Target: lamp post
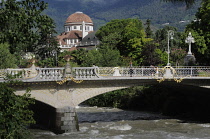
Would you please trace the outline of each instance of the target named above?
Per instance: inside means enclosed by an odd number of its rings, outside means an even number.
[[[192,55],[191,48],[191,43],[195,43],[195,41],[193,37],[192,36],[191,32],[189,32],[189,34],[185,41],[185,42],[189,44],[189,46],[188,55]]]
[[[167,66],[170,66],[169,59],[170,50],[169,47],[169,40],[172,39],[173,39],[174,33],[174,31],[172,30],[167,31],[168,35],[167,33],[168,37],[168,41],[167,45],[168,49],[167,54],[168,52],[168,61]]]

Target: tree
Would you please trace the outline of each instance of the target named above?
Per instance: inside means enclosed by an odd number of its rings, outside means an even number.
[[[151,24],[151,20],[147,19],[146,22],[146,27],[145,31],[147,39],[148,38],[152,38],[153,33],[150,26]]]
[[[113,20],[109,22],[104,26],[103,26],[97,31],[96,35],[101,41],[103,46],[104,45],[109,46],[119,50],[121,56],[122,56],[125,58],[129,57],[133,62],[134,65],[139,65],[139,63],[143,62],[141,61],[142,59],[140,58],[143,45],[151,39],[149,39],[144,38],[146,37],[144,29],[142,23],[139,19],[123,19],[119,20]]]
[[[79,50],[72,51],[70,55],[73,57],[72,60],[72,61],[78,65],[82,65],[85,60],[86,60],[88,51],[84,49],[77,49]]]
[[[80,65],[85,66],[91,66],[96,65],[94,66],[109,67],[120,66],[122,63],[120,55],[119,50],[117,50],[107,46],[100,46],[100,48],[92,50],[87,51],[87,53],[82,64]]]
[[[200,64],[205,65],[209,65],[210,57],[210,19],[210,1],[208,0],[202,0],[201,6],[196,14],[196,20],[192,22],[187,26],[185,36],[186,38],[189,32],[191,32],[195,40],[195,44],[192,47],[192,51],[195,55],[196,59],[199,63]]]
[[[9,139],[27,139],[29,134],[29,131],[27,130],[27,126],[29,126],[29,124],[35,123],[34,119],[33,118],[33,113],[32,111],[28,109],[29,105],[34,103],[34,99],[30,99],[30,95],[27,93],[26,93],[22,96],[16,96],[14,93],[15,90],[8,86],[12,82],[1,82],[0,85],[0,138]]]
[[[168,34],[169,29],[170,30],[173,30],[174,32],[174,34],[173,39],[168,38],[170,39],[170,48],[175,48],[173,47],[177,48],[181,46],[179,45],[183,42],[180,41],[182,33],[176,31],[178,30],[174,27],[170,26],[165,26],[164,28],[160,29],[155,32],[155,36],[154,38],[156,43],[160,43],[159,44],[158,48],[162,50],[163,51],[167,51]]]
[[[120,66],[122,63],[120,54],[119,50],[111,48],[107,46],[103,46],[103,47],[97,50],[100,52],[101,56],[101,58],[99,62],[101,63],[101,66],[106,67],[113,67]]]
[[[157,49],[156,51],[158,44],[153,41],[149,42],[144,46],[142,53],[142,60],[143,58],[142,63],[142,65],[147,66],[154,65],[158,65],[162,63],[161,58],[161,54],[157,53]]]
[[[185,50],[181,48],[172,48],[171,51],[171,56],[170,54],[172,61],[174,61],[175,64],[173,65],[179,66],[180,65],[184,65],[184,58],[187,54]]]
[[[15,65],[16,61],[15,56],[10,53],[9,49],[9,45],[7,44],[0,44],[0,69],[12,68],[16,67],[16,63]]]
[[[52,41],[49,42],[49,37],[56,32],[54,31],[55,26],[53,20],[48,16],[42,13],[47,7],[47,5],[45,2],[38,0],[23,0],[19,1],[15,0],[2,0],[0,3],[0,8],[1,6],[0,13],[0,22],[1,20],[0,29],[0,43],[4,43],[7,42],[10,46],[10,51],[12,54],[15,53],[19,55],[21,51],[26,52],[34,52],[36,47],[39,46],[45,46],[49,45]]]

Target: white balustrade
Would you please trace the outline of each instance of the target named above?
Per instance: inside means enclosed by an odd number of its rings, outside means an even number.
[[[83,79],[87,78],[85,79],[90,78],[98,78],[97,72],[97,68],[99,67],[73,67],[72,70],[72,76],[75,78],[85,78]]]
[[[64,68],[38,68],[38,72],[39,72],[37,79],[38,80],[61,80],[63,78]]]
[[[175,77],[194,77],[192,78],[201,77],[210,77],[210,67],[195,66],[187,67],[184,66],[176,67],[127,67],[99,67],[96,66],[92,67],[73,67],[72,69],[72,73],[70,76],[77,80],[84,80],[102,78],[118,78],[127,77],[132,78],[130,77],[148,78],[163,77],[166,73],[166,68],[169,68],[168,72],[170,71],[174,78]],[[25,79],[25,80],[29,79],[35,81],[53,81],[62,80],[66,77],[63,77],[65,72],[65,67],[60,67],[62,68],[36,68],[36,70],[34,70],[38,73],[34,76],[31,76],[31,70],[30,68],[20,69],[0,69],[0,80],[4,80],[2,79],[8,74],[15,76],[15,78],[20,79]],[[116,72],[116,68],[117,68],[117,75]]]

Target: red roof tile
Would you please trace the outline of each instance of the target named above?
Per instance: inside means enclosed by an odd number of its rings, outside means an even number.
[[[90,17],[87,15],[81,12],[77,12],[73,14],[72,14],[67,18],[66,23],[72,23],[79,22],[83,22],[83,21],[87,23],[93,23]]]

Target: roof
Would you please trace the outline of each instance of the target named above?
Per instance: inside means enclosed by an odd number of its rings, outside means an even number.
[[[73,14],[72,14],[67,18],[66,23],[72,23],[83,22],[83,21],[87,23],[93,23],[90,17],[82,12],[77,12]]]
[[[64,32],[60,35],[57,36],[59,42],[61,42],[61,45],[66,45],[66,42],[64,42],[64,39],[81,39],[82,37],[82,31],[80,31],[74,30],[76,31]]]
[[[99,44],[99,40],[98,39],[95,35],[96,32],[89,32],[89,34],[83,38],[80,44],[78,45],[83,46],[85,46],[90,45],[88,46],[94,45],[98,45]]]
[[[95,35],[96,32],[89,32],[89,34],[85,36],[82,40],[82,44],[83,43],[89,42],[88,43],[93,41],[95,41],[93,42],[98,41],[98,39]]]

